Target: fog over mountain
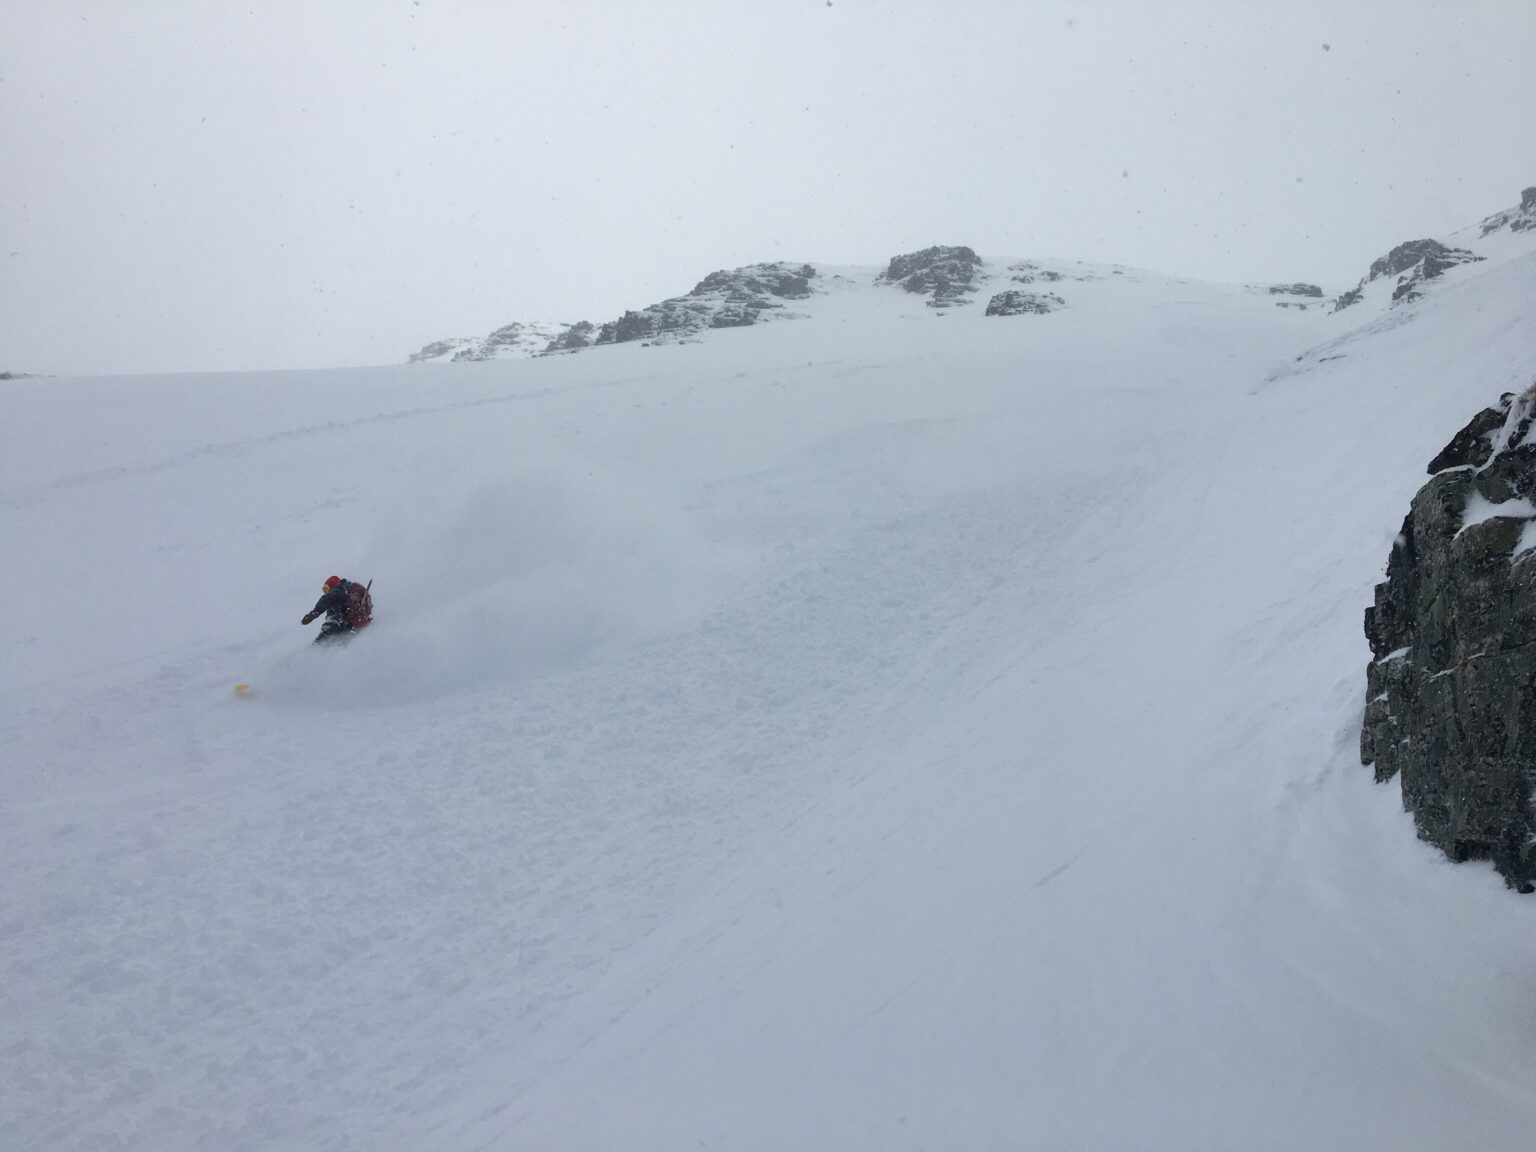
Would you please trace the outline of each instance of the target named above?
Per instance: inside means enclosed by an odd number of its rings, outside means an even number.
[[[700,0],[488,4],[459,0],[275,0],[243,7],[161,0],[0,0],[0,109],[9,161],[0,194],[0,370],[60,374],[323,367],[386,363],[441,337],[483,335],[517,318],[599,322],[688,291],[705,272],[763,262],[869,266],[937,243],[970,246],[990,260],[1007,255],[1143,267],[1208,281],[1317,284],[1335,295],[1357,282],[1361,260],[1411,236],[1447,234],[1530,181],[1529,109],[1536,105],[1536,6],[1513,1],[1300,0],[1282,5],[982,0],[792,0],[756,5]]]

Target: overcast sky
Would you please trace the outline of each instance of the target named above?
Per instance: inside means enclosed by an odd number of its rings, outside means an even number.
[[[773,258],[873,265],[928,243],[969,243],[985,257],[1049,256],[1131,264],[1200,277],[1249,281],[1308,279],[1342,289],[1394,242],[1448,232],[1512,204],[1536,178],[1536,3],[1531,0],[1124,0],[353,0],[96,0],[0,0],[0,369],[73,374],[396,363],[433,337],[482,334],[511,319],[603,320],[685,290],[712,269]]]

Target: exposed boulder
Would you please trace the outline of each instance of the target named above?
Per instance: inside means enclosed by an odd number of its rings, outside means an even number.
[[[1392,304],[1411,302],[1419,298],[1427,282],[1438,278],[1451,267],[1485,259],[1466,249],[1452,248],[1432,239],[1421,239],[1400,244],[1372,263],[1367,275],[1356,288],[1335,299],[1334,311],[1339,311],[1359,301],[1367,284],[1386,277],[1397,277],[1397,283],[1392,294]]]
[[[970,297],[978,288],[977,275],[983,263],[971,248],[963,246],[935,246],[917,252],[893,257],[886,271],[877,281],[883,283],[899,283],[907,292],[930,296],[928,307],[943,308],[971,302]]]
[[[710,328],[746,327],[763,320],[788,318],[799,314],[785,310],[784,300],[801,300],[812,294],[812,281],[818,276],[814,266],[769,263],[710,273],[685,296],[667,299],[637,311],[627,311],[619,319],[602,324],[593,342],[600,345],[640,341],[647,342],[684,340]]]
[[[1432,477],[1416,495],[1389,557],[1386,580],[1376,587],[1375,604],[1365,612],[1365,629],[1373,657],[1367,673],[1367,704],[1361,736],[1361,760],[1374,766],[1378,782],[1398,777],[1405,807],[1413,816],[1420,835],[1457,860],[1486,858],[1521,891],[1531,891],[1536,874],[1536,822],[1533,818],[1533,790],[1536,786],[1536,437],[1527,442],[1536,412],[1535,387],[1477,414],[1430,463]]]
[[[1520,206],[1491,216],[1482,222],[1480,235],[1485,237],[1497,231],[1524,232],[1536,230],[1536,186],[1523,189]]]
[[[1324,295],[1320,286],[1302,282],[1297,282],[1291,284],[1273,285],[1268,287],[1268,294],[1273,295],[1291,295],[1320,298]]]
[[[1033,293],[1014,290],[1009,290],[993,295],[984,311],[986,316],[1009,316],[1027,314],[1045,314],[1066,306],[1061,296],[1051,293]]]

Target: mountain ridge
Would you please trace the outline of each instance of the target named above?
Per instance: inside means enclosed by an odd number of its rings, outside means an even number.
[[[789,261],[762,262],[708,273],[687,293],[630,311],[608,322],[513,321],[480,338],[451,338],[432,341],[408,357],[410,363],[485,361],[565,354],[612,344],[697,342],[711,330],[751,326],[755,323],[805,317],[792,305],[824,292],[829,278],[851,273],[869,286],[896,287],[926,299],[929,308],[941,311],[968,304],[985,289],[991,294],[983,311],[988,318],[1048,313],[1069,305],[1058,292],[1018,289],[1038,279],[1054,282],[1084,274],[1123,275],[1132,270],[1073,261],[1026,259],[985,260],[967,245],[937,245],[892,257],[881,271],[875,265],[834,271],[831,266]],[[1523,189],[1520,203],[1453,234],[1456,244],[1428,238],[1403,242],[1375,260],[1356,286],[1331,299],[1332,311],[1340,312],[1362,302],[1375,284],[1392,285],[1385,308],[1414,302],[1450,269],[1489,258],[1475,250],[1490,238],[1536,231],[1536,187]],[[1301,282],[1249,286],[1285,298],[1277,306],[1301,311],[1323,306],[1323,290],[1313,283]],[[1144,270],[1135,270],[1173,280],[1186,278]]]

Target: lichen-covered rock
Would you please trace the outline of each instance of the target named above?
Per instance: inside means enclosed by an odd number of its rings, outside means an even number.
[[[1431,478],[1416,495],[1388,559],[1387,575],[1364,619],[1373,658],[1367,672],[1367,704],[1361,736],[1361,759],[1374,767],[1377,781],[1399,780],[1405,808],[1412,813],[1420,835],[1457,860],[1488,857],[1509,882],[1528,892],[1536,875],[1536,822],[1533,818],[1533,791],[1536,787],[1536,475],[1536,442],[1526,444],[1536,412],[1535,388],[1478,413],[1430,464]]]
[[[1482,222],[1480,235],[1484,237],[1498,231],[1522,232],[1536,230],[1536,186],[1523,189],[1520,206],[1491,216]]]
[[[639,341],[648,343],[684,340],[710,328],[745,327],[766,319],[788,318],[799,314],[785,310],[784,300],[800,300],[812,295],[812,281],[818,276],[814,266],[767,263],[714,272],[699,282],[686,296],[667,299],[637,311],[627,311],[620,319],[600,325],[593,343],[603,345]]]
[[[908,292],[930,296],[928,307],[943,308],[971,303],[970,296],[978,289],[977,276],[983,263],[973,250],[964,246],[935,246],[917,252],[893,257],[879,282],[899,284]]]
[[[1063,307],[1065,303],[1061,297],[1053,293],[1033,293],[1014,290],[1009,290],[993,295],[984,311],[986,316],[1008,316],[1028,314],[1045,314]]]

